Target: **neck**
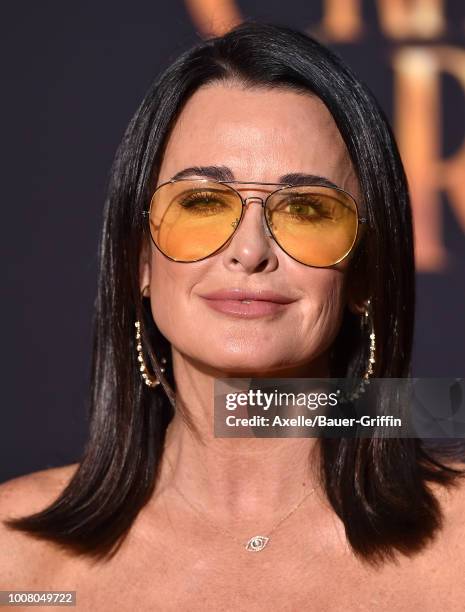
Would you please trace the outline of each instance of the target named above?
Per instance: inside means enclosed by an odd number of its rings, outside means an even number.
[[[173,484],[195,505],[207,510],[212,517],[221,517],[221,521],[233,523],[240,515],[242,521],[256,521],[258,515],[265,521],[272,520],[300,501],[317,483],[317,438],[216,438],[213,431],[214,413],[214,378],[254,377],[293,378],[328,377],[327,356],[323,356],[313,363],[291,369],[262,372],[229,372],[214,371],[192,361],[173,349],[173,366],[176,383],[176,413],[168,427],[160,476],[160,487]]]

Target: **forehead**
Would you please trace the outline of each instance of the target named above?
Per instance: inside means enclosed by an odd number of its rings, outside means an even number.
[[[325,177],[344,189],[357,192],[357,183],[344,142],[331,115],[319,98],[310,94],[300,93],[287,89],[271,89],[245,88],[237,84],[220,84],[216,83],[201,88],[194,93],[185,105],[176,122],[167,141],[158,178],[158,184],[170,179],[173,175],[187,167],[196,166],[221,165],[231,169],[235,180],[261,182],[278,182],[279,177],[287,173],[301,172]]]

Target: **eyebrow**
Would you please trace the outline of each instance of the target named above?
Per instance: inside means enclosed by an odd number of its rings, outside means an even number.
[[[172,176],[170,180],[176,180],[196,176],[202,176],[207,178],[211,178],[217,181],[235,181],[234,174],[230,168],[226,166],[220,166],[213,165],[209,166],[194,166],[183,169]],[[329,187],[339,189],[340,187],[326,177],[305,173],[297,172],[282,175],[277,182],[295,185],[302,185],[310,183]]]

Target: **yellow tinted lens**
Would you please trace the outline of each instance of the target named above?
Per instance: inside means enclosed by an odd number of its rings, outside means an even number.
[[[178,261],[194,261],[211,255],[227,242],[233,233],[241,215],[242,203],[238,194],[230,188],[213,181],[203,180],[181,180],[163,185],[156,190],[152,199],[150,211],[150,230],[154,242],[165,255]]]
[[[333,265],[346,256],[351,249],[356,239],[358,223],[357,207],[354,200],[347,194],[336,189],[317,186],[288,187],[272,195],[267,205],[268,221],[279,244],[290,256],[305,264],[320,267]]]

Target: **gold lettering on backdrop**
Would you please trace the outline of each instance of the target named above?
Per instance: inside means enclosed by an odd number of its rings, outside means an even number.
[[[443,0],[378,0],[377,2],[381,26],[385,34],[390,37],[398,39],[409,38],[414,38],[429,39],[437,37],[443,33],[445,28],[444,13],[444,4]]]
[[[220,35],[225,33],[232,28],[242,22],[243,19],[239,9],[236,4],[235,0],[185,0],[185,4],[193,22],[198,29],[200,34],[205,37]]]
[[[318,29],[324,38],[336,42],[348,42],[357,40],[361,35],[363,27],[362,18],[361,4],[360,0],[325,0],[323,3],[323,14],[322,21]]]
[[[386,36],[396,39],[414,38],[425,39],[434,39],[445,32],[444,0],[375,0],[381,29]],[[322,38],[335,42],[349,42],[359,39],[363,31],[362,0],[323,0],[323,18],[317,29]],[[185,0],[185,5],[200,33],[205,36],[221,35],[242,21],[241,13],[235,0]]]
[[[380,28],[386,36],[396,39],[414,38],[431,39],[440,36],[445,30],[444,7],[444,0],[375,0],[380,23]],[[326,40],[337,42],[348,42],[358,40],[363,32],[362,0],[324,0],[322,21],[318,29]]]
[[[443,241],[440,191],[444,190],[459,222],[465,231],[465,192],[464,188],[465,168],[465,141],[453,155],[444,160],[440,160],[442,135],[440,110],[441,106],[440,77],[441,72],[446,72],[456,78],[465,92],[465,51],[451,47],[409,47],[401,49],[395,54],[393,65],[395,73],[394,93],[395,97],[395,127],[399,146],[409,179],[414,217],[416,260],[418,271],[441,271],[447,264],[447,254]]]

